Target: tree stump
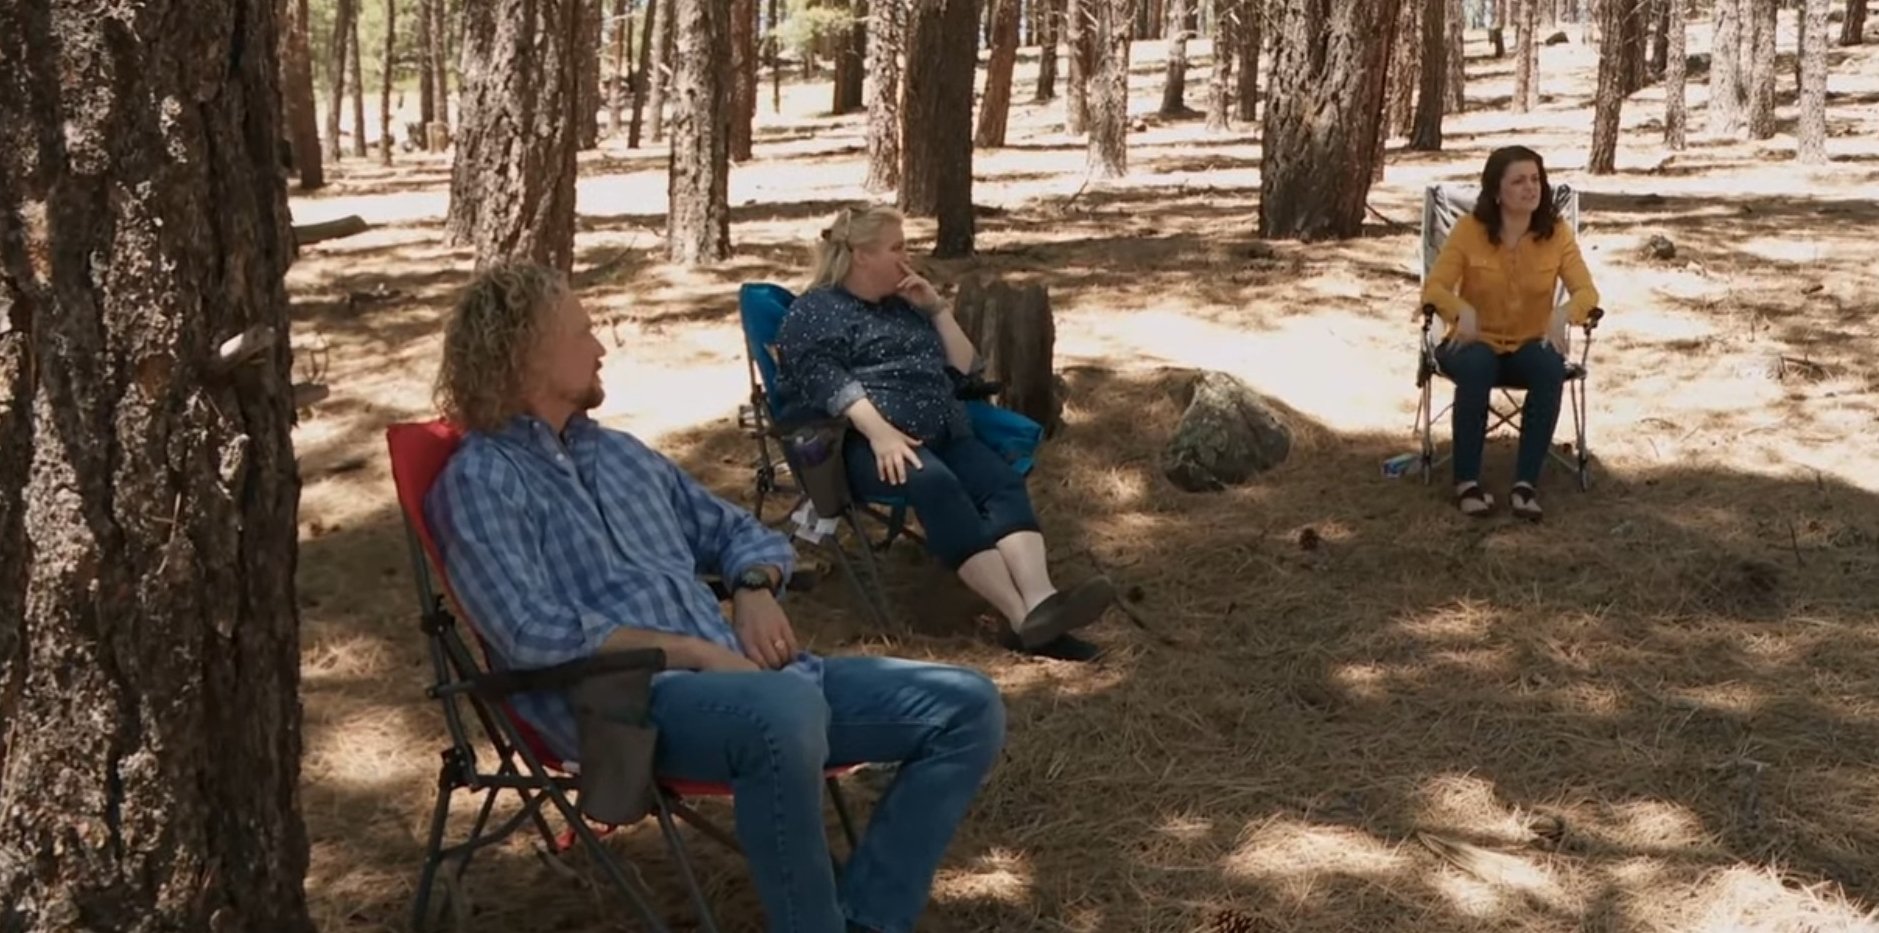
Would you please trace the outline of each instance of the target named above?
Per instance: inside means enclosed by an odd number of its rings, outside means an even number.
[[[427,125],[427,147],[431,152],[440,153],[447,151],[451,144],[451,132],[449,123],[434,121]]]
[[[1054,373],[1054,322],[1046,288],[1040,284],[1012,285],[1004,282],[973,279],[962,284],[955,303],[955,317],[986,363],[985,378],[1005,385],[998,404],[1042,424],[1048,437],[1060,426],[1062,403]]]
[[[1220,372],[1205,372],[1195,380],[1189,405],[1164,451],[1162,463],[1164,473],[1177,487],[1190,492],[1218,491],[1240,483],[1283,462],[1291,450],[1291,430],[1256,391],[1236,377]]]

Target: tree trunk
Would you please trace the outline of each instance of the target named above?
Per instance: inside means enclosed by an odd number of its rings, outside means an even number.
[[[368,154],[364,101],[361,54],[359,35],[359,21],[358,0],[354,0],[355,4],[354,14],[349,26],[347,53],[352,109],[352,146],[354,157],[365,158]]]
[[[1666,113],[1665,122],[1665,146],[1672,150],[1681,151],[1687,147],[1687,109],[1686,96],[1687,74],[1687,20],[1689,0],[1666,0],[1668,11],[1666,22],[1668,37],[1665,76]]]
[[[756,0],[729,0],[731,58],[731,78],[729,128],[729,159],[740,165],[753,159],[754,118],[757,100]]]
[[[1839,41],[1841,46],[1857,46],[1863,44],[1863,30],[1867,14],[1868,0],[1847,0]]]
[[[731,59],[728,5],[720,0],[673,0],[672,88],[675,95],[670,124],[669,203],[667,229],[667,258],[673,262],[688,265],[723,261],[731,255],[728,208],[730,76],[722,65]]]
[[[868,71],[872,79],[866,85],[868,118],[866,139],[869,169],[864,185],[867,191],[879,193],[894,190],[900,183],[901,150],[900,60],[904,0],[873,0],[869,10],[870,37]]]
[[[582,152],[597,148],[599,137],[599,112],[602,106],[601,87],[601,54],[605,5],[606,0],[581,0],[580,24],[582,31],[576,50],[579,57],[579,78],[576,120],[578,147]]]
[[[1439,151],[1442,146],[1442,120],[1444,113],[1443,85],[1446,77],[1446,18],[1447,0],[1425,0],[1422,28],[1422,50],[1421,77],[1413,131],[1409,147],[1418,151]],[[1532,0],[1520,0],[1523,7],[1530,7]]]
[[[1046,287],[1036,283],[1015,286],[996,280],[987,282],[975,277],[963,281],[954,304],[959,325],[986,361],[986,377],[1005,386],[998,400],[1000,406],[1030,418],[1043,427],[1047,436],[1055,433],[1061,425],[1062,399],[1057,396],[1054,363],[1054,320]]]
[[[1236,0],[1230,6],[1237,11],[1238,21],[1233,28],[1233,35],[1237,41],[1237,107],[1239,119],[1247,124],[1258,120],[1258,107],[1261,97],[1258,84],[1260,50],[1263,44],[1266,0]],[[1227,0],[1214,0],[1219,4]]]
[[[1354,236],[1360,232],[1376,154],[1378,121],[1398,12],[1398,0],[1284,0],[1264,123],[1258,231],[1261,237],[1310,239]]]
[[[1592,174],[1613,174],[1615,170],[1615,156],[1620,126],[1621,111],[1624,100],[1625,60],[1629,51],[1624,40],[1625,18],[1631,14],[1635,0],[1602,0],[1600,14],[1600,41],[1593,132],[1587,170]]]
[[[627,73],[626,64],[630,54],[631,38],[630,8],[628,0],[614,0],[612,15],[613,25],[611,55],[611,80],[607,96],[609,117],[608,124],[608,136],[618,136],[625,127],[626,98],[629,88],[636,76]]]
[[[1065,132],[1072,135],[1081,135],[1087,132],[1089,118],[1088,87],[1093,57],[1092,52],[1090,19],[1091,5],[1107,0],[1066,0],[1064,26],[1068,64],[1065,101],[1066,105]]]
[[[1670,7],[1670,0],[1650,0],[1651,19],[1655,26],[1652,36],[1650,66],[1650,75],[1661,80],[1666,71],[1666,64],[1669,48],[1669,31],[1668,22]]]
[[[1189,0],[1168,0],[1166,12],[1166,29],[1168,37],[1166,71],[1160,114],[1165,117],[1178,117],[1191,113],[1185,102],[1187,59],[1188,24],[1190,9]]]
[[[1237,20],[1240,16],[1240,4],[1235,0],[1217,0],[1213,5],[1214,20],[1212,40],[1214,52],[1210,78],[1206,128],[1213,132],[1227,132],[1230,128],[1231,101],[1234,79],[1235,59],[1239,43]]]
[[[1058,70],[1057,46],[1061,30],[1064,0],[1032,0],[1040,12],[1037,39],[1040,50],[1039,72],[1033,100],[1039,104],[1055,99]]]
[[[1648,41],[1646,6],[1649,0],[1617,0],[1625,10],[1622,25],[1623,49],[1622,91],[1627,97],[1644,86],[1648,65],[1647,61]]]
[[[415,0],[412,20],[414,24],[412,31],[420,98],[420,120],[423,125],[427,125],[436,119],[433,82],[431,76],[431,67],[428,45],[431,26],[432,6],[436,0]]]
[[[299,176],[301,190],[309,191],[323,187],[323,164],[308,31],[308,0],[282,0],[278,10],[281,16],[281,92],[285,121],[290,135],[293,165]]]
[[[975,142],[980,147],[994,148],[1005,146],[1015,63],[1017,54],[1020,0],[990,0],[994,5],[991,14],[993,21],[993,34]]]
[[[1489,36],[1494,58],[1498,60],[1505,57],[1506,53],[1505,41],[1505,25],[1508,19],[1507,12],[1509,0],[1487,0],[1491,5],[1492,17],[1489,29]]]
[[[678,0],[662,0],[666,11],[657,18],[657,39],[654,50],[647,102],[648,133],[653,142],[665,140],[665,99],[674,79],[674,51]]]
[[[1828,0],[1804,0],[1801,59],[1802,77],[1800,88],[1797,161],[1809,164],[1825,164],[1828,160],[1826,145],[1826,94],[1828,67],[1827,60],[1827,14]]]
[[[1092,63],[1089,104],[1090,114],[1088,162],[1092,176],[1102,178],[1116,178],[1127,174],[1128,78],[1129,37],[1132,24],[1127,0],[1092,0],[1093,19],[1091,25],[1095,56]]]
[[[865,107],[864,82],[868,36],[866,28],[868,0],[851,0],[853,21],[850,27],[838,37],[837,58],[837,70],[833,113],[844,114],[860,111]]]
[[[1414,131],[1415,95],[1422,71],[1422,31],[1423,9],[1434,0],[1400,0],[1395,26],[1394,48],[1391,54],[1385,101],[1383,105],[1384,137],[1407,137]]]
[[[1763,140],[1774,137],[1776,129],[1775,109],[1776,99],[1776,41],[1777,9],[1776,0],[1749,0],[1752,54],[1748,90],[1749,107],[1748,116],[1749,134],[1752,139]]]
[[[448,56],[446,51],[448,14],[447,0],[432,0],[428,36],[430,68],[435,106],[435,118],[433,122],[447,129],[453,124],[450,107]],[[571,109],[573,102],[571,98],[564,103]],[[433,132],[432,139],[438,138]]]
[[[1459,114],[1465,111],[1465,89],[1466,85],[1464,11],[1462,0],[1448,0],[1446,19],[1448,47],[1447,56],[1448,76],[1444,86],[1446,111],[1450,114]]]
[[[379,148],[381,164],[387,166],[392,165],[392,94],[395,77],[396,49],[396,0],[384,0],[385,26],[385,41],[382,62],[382,69]]]
[[[1530,112],[1539,106],[1539,97],[1537,77],[1538,63],[1537,20],[1538,0],[1517,0],[1516,64],[1515,87],[1513,99],[1514,109],[1519,112]]]
[[[342,117],[346,94],[349,65],[348,57],[356,0],[337,0],[333,27],[329,39],[329,94],[326,118],[326,159],[336,163],[342,159],[343,148],[341,143]]]
[[[1712,135],[1733,136],[1740,134],[1745,127],[1744,92],[1740,54],[1743,29],[1740,3],[1736,0],[1715,0],[1715,24],[1712,36],[1712,57],[1707,79],[1709,90],[1707,109],[1707,129]]]
[[[309,845],[300,814],[299,626],[294,595],[299,487],[291,437],[289,314],[283,276],[292,258],[280,149],[278,0],[231,0],[212,13],[198,5],[147,3],[102,16],[37,2],[0,5],[0,122],[9,144],[0,147],[0,764],[0,924],[7,931],[312,931],[303,888]],[[240,368],[217,369],[221,342],[263,326],[278,336]]]
[[[658,21],[670,16],[670,0],[647,0],[646,4],[633,86],[632,108],[628,126],[628,148],[633,149],[640,148],[642,123],[650,89],[655,77],[658,64],[653,57],[653,51],[663,30],[657,25]]]
[[[466,4],[462,75],[462,95],[446,231],[451,245],[475,247],[477,266],[508,258],[528,259],[568,273],[572,266],[580,73],[586,48],[585,10],[593,0],[488,0]]]
[[[948,257],[971,255],[974,247],[974,217],[972,203],[972,111],[978,16],[976,0],[916,0],[908,15],[900,208],[910,215],[939,215],[934,255]]]

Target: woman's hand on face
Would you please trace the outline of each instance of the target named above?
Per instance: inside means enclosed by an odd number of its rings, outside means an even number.
[[[900,267],[903,277],[896,287],[896,294],[920,310],[930,315],[937,313],[942,307],[941,299],[933,285],[925,278],[917,273],[907,262],[901,261]]]

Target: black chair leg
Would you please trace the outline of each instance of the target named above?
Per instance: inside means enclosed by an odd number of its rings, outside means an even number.
[[[702,929],[708,933],[717,933],[718,928],[709,903],[697,879],[690,860],[687,848],[677,829],[666,795],[662,793],[656,795],[657,819],[668,849],[676,864],[678,871],[699,916]]]
[[[449,813],[450,800],[455,788],[453,777],[456,769],[447,761],[440,769],[437,796],[427,837],[427,847],[418,885],[414,897],[412,931],[423,931],[427,926],[428,914],[437,871],[445,859],[443,839]]]

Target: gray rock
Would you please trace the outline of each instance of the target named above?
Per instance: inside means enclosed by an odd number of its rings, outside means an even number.
[[[1217,491],[1243,482],[1282,463],[1291,451],[1291,431],[1259,394],[1233,375],[1209,371],[1196,378],[1188,407],[1162,455],[1162,470],[1177,487],[1190,492]]]

